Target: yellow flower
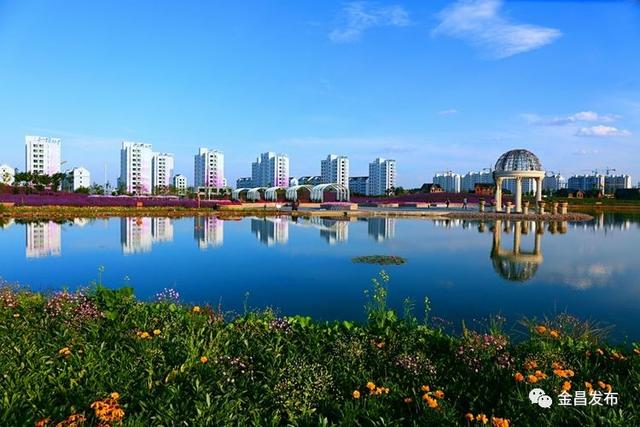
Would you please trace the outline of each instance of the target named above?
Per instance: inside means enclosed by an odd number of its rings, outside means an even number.
[[[14,312],[13,317],[16,318],[20,317],[20,314],[19,313],[15,313]]]
[[[551,330],[549,334],[550,336],[554,338],[558,338],[559,336],[559,332],[556,330]]]
[[[562,386],[562,390],[564,391],[568,391],[570,390],[572,386],[571,382],[565,380]]]
[[[528,375],[527,380],[531,383],[537,383],[539,378],[534,375]]]
[[[514,375],[514,379],[516,382],[520,382],[524,381],[524,377],[522,373],[518,372]]]
[[[428,392],[430,391],[430,387],[427,385],[423,385],[422,387],[421,385],[421,390],[424,392]]]
[[[599,355],[603,355],[604,353],[604,351],[602,349],[598,348],[597,350],[596,348],[596,353]]]
[[[443,391],[442,390],[438,390],[434,392],[435,397],[436,397],[440,399],[444,398],[444,394],[445,395]]]
[[[481,413],[476,416],[476,421],[477,421],[483,424],[487,424],[489,420],[488,421],[488,417],[483,413]]]
[[[161,330],[159,329],[155,329],[154,328],[153,333],[155,336],[159,336],[161,334]]]
[[[142,339],[146,339],[150,338],[150,334],[148,332],[144,331],[139,333],[139,337]]]
[[[71,350],[68,348],[70,347],[65,347],[61,349],[60,349],[58,353],[63,356],[66,357],[70,356],[71,354]]]
[[[192,312],[195,313],[199,313],[201,312],[201,308],[199,306],[195,306],[192,308]]]
[[[112,392],[110,395],[110,397],[114,400],[119,400],[120,396],[121,395],[117,392]]]
[[[352,397],[355,399],[359,399],[361,396],[360,392],[357,390],[355,390],[354,392],[353,390]]]
[[[201,356],[200,359],[199,359],[202,364],[204,364],[208,362],[208,358],[205,356]]]
[[[539,325],[535,327],[535,331],[540,334],[544,334],[547,330],[547,328],[546,327],[542,325]]]
[[[637,354],[640,355],[640,348],[636,348],[632,351]]]
[[[375,390],[376,386],[374,382],[369,381],[368,383],[367,381],[366,388],[369,389],[371,391]]]
[[[475,418],[473,414],[472,413],[468,413],[466,414],[465,415],[465,419],[470,422],[472,422],[474,419]]]

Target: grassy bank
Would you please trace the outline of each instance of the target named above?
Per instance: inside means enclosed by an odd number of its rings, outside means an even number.
[[[77,425],[251,425],[485,425],[505,426],[640,425],[640,350],[630,347],[616,348],[601,342],[598,332],[568,316],[527,325],[528,335],[515,344],[503,330],[499,319],[487,325],[486,330],[450,336],[432,322],[420,323],[408,311],[401,318],[386,308],[387,275],[380,273],[366,309],[369,320],[364,324],[315,322],[305,317],[279,318],[272,311],[250,312],[237,316],[224,316],[218,308],[183,305],[168,291],[156,302],[139,302],[127,288],[116,291],[98,287],[86,292],[45,295],[4,287],[0,292],[0,399],[0,425]],[[618,405],[542,408],[529,402],[528,393],[537,386],[555,398],[564,388],[570,392],[592,389],[595,394],[619,393]]]

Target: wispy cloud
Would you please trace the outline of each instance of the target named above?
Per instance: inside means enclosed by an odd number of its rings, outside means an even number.
[[[599,125],[595,125],[597,126],[585,127],[580,128],[576,133],[576,136],[591,137],[621,137],[630,136],[631,132],[611,126]]]
[[[458,113],[458,111],[459,110],[451,108],[453,109],[449,109],[443,110],[438,112],[439,115],[444,116],[448,116],[453,115]]]
[[[526,24],[513,23],[506,17],[501,15],[502,0],[459,0],[439,13],[440,24],[433,30],[433,35],[441,35],[453,37],[467,41],[481,50],[483,54],[490,58],[499,59],[540,48],[553,42],[563,34],[556,29]]]
[[[358,40],[366,30],[376,27],[390,26],[401,27],[409,25],[410,23],[409,15],[403,7],[396,5],[381,7],[368,7],[369,3],[361,1],[346,4],[342,10],[340,18],[342,22],[340,26],[329,33],[330,40],[336,43],[350,43]]]
[[[573,152],[573,155],[580,156],[589,156],[594,155],[599,153],[599,150],[595,149],[585,148]]]
[[[524,114],[523,117],[531,124],[545,126],[563,126],[583,122],[599,122],[610,123],[622,117],[612,114],[601,114],[591,111],[582,111],[570,115],[553,117],[544,117],[534,114]]]

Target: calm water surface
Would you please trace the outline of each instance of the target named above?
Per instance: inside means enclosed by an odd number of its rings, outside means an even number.
[[[443,221],[379,218],[342,221],[319,219],[293,221],[286,217],[261,219],[221,220],[214,218],[116,218],[105,220],[79,220],[63,224],[48,222],[23,224],[11,223],[0,229],[0,276],[6,281],[28,285],[37,290],[83,286],[97,279],[99,266],[104,266],[103,281],[110,286],[133,285],[139,298],[150,298],[167,286],[178,290],[185,301],[223,305],[225,309],[240,311],[248,291],[250,307],[276,306],[282,314],[303,314],[322,319],[363,319],[364,292],[381,267],[351,263],[351,257],[376,254],[397,255],[407,258],[407,265],[385,267],[391,276],[390,301],[398,309],[407,296],[417,302],[417,312],[425,296],[430,298],[434,314],[458,324],[500,313],[512,320],[566,312],[616,325],[615,336],[640,339],[640,217],[609,214],[588,223],[485,223],[457,220]]]

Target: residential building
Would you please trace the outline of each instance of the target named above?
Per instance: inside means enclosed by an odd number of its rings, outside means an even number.
[[[369,183],[367,195],[371,195],[375,196],[380,195],[386,195],[388,190],[396,188],[396,161],[391,159],[376,158],[374,161],[369,164]]]
[[[439,185],[445,192],[454,193],[459,193],[461,190],[461,177],[459,174],[449,171],[446,172],[438,173],[433,177],[433,183]]]
[[[14,183],[16,170],[14,170],[16,169],[5,164],[1,164],[3,165],[0,165],[0,184],[12,185]]]
[[[550,191],[554,192],[563,189],[567,188],[567,181],[565,177],[560,174],[556,173],[547,173],[543,179],[542,185],[544,191]]]
[[[359,176],[357,177],[349,177],[349,190],[351,195],[368,195],[368,190],[369,176]]]
[[[225,187],[224,170],[224,155],[221,151],[204,148],[200,148],[194,159],[194,167],[195,171],[194,176],[194,187],[201,187],[221,189]]]
[[[270,152],[266,152],[261,154],[252,165],[252,183],[254,187],[280,187],[287,188],[289,183],[289,159],[287,155]]]
[[[61,172],[61,140],[58,138],[52,138],[40,136],[34,136],[26,135],[25,140],[26,164],[25,170],[28,172],[51,175]]]
[[[90,172],[86,168],[82,167],[77,167],[70,170],[66,171],[65,175],[62,185],[63,190],[71,192],[76,191],[81,188],[85,188],[87,189],[91,187],[91,181]]]
[[[252,178],[250,177],[241,177],[236,180],[236,188],[254,188]]]
[[[478,172],[469,172],[463,176],[461,178],[460,188],[461,192],[474,192],[477,184],[493,184],[494,182],[493,173],[490,171],[482,171]]]
[[[321,161],[321,171],[322,183],[328,184],[329,183],[336,183],[348,187],[349,183],[349,161],[347,156],[328,155],[327,158]]]
[[[119,184],[127,193],[148,194],[153,190],[152,172],[153,153],[151,144],[127,141],[123,141],[121,151],[121,168],[119,180]]]
[[[522,194],[535,194],[537,189],[536,180],[531,178],[522,178]],[[503,189],[507,190],[512,194],[516,193],[517,180],[513,179],[503,181]]]
[[[630,175],[606,175],[604,184],[605,192],[609,194],[613,194],[619,189],[628,189],[632,188],[632,181]]]
[[[152,164],[152,189],[154,193],[160,193],[166,191],[171,186],[174,173],[174,158],[173,154],[165,153],[153,153]]]
[[[303,176],[299,178],[298,179],[298,184],[301,185],[309,185],[314,186],[319,185],[323,183],[322,178],[322,176]]]
[[[428,183],[424,183],[420,188],[420,192],[423,193],[440,193],[444,192],[444,189],[438,184]]]
[[[188,181],[186,176],[181,174],[178,174],[173,177],[173,185],[174,189],[179,193],[177,194],[186,194],[186,193],[188,189]]]
[[[590,175],[575,175],[569,178],[568,181],[567,188],[570,190],[579,190],[584,192],[596,190],[600,191],[604,191],[605,183],[605,176],[600,174],[594,174]]]

